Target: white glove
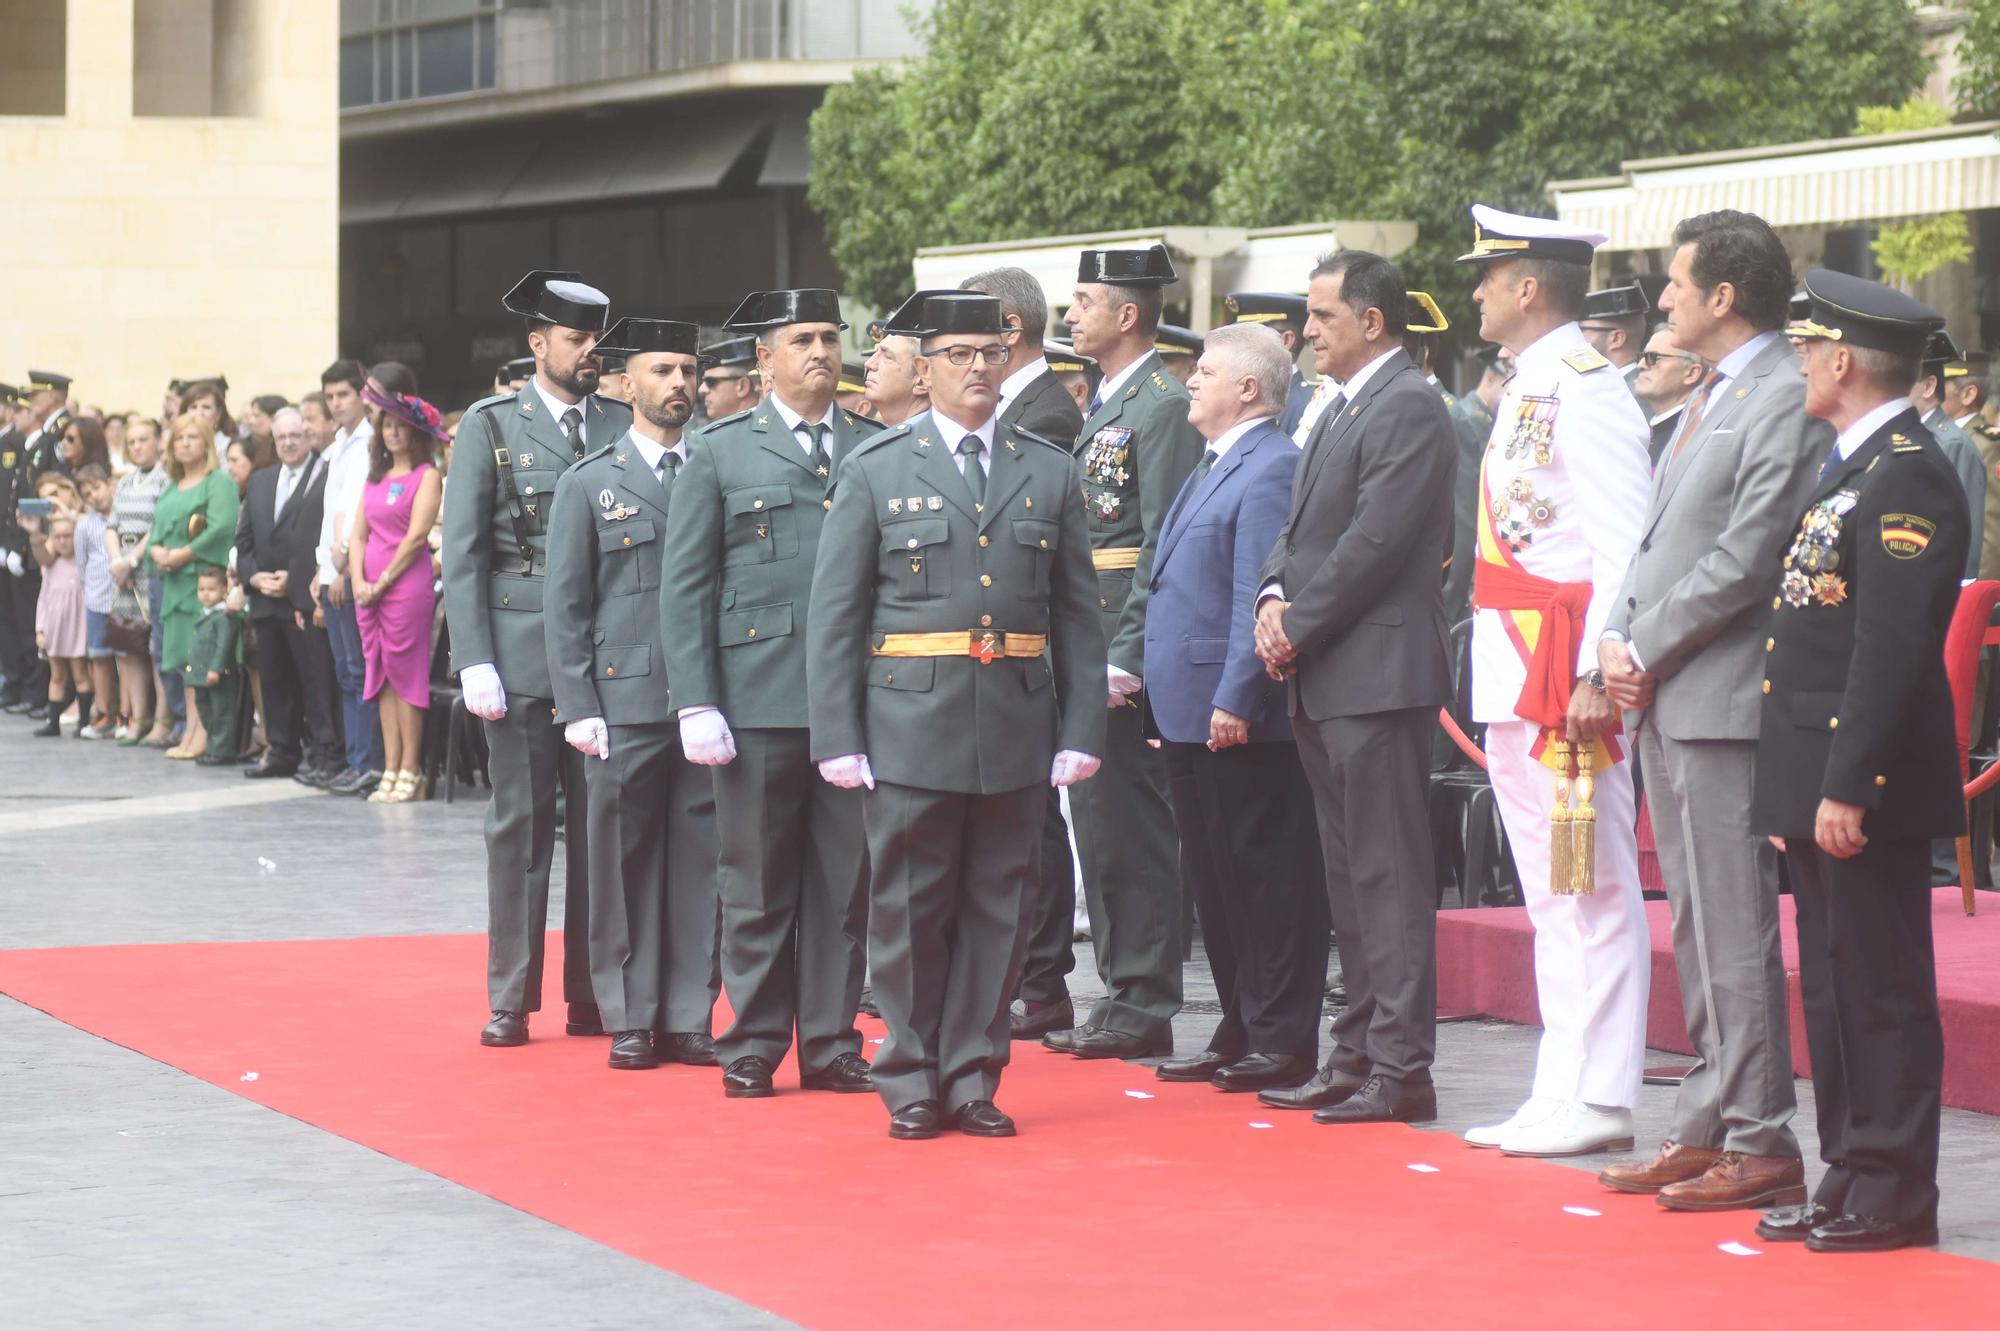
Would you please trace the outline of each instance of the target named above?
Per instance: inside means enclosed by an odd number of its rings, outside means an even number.
[[[1117,707],[1127,705],[1129,696],[1139,691],[1143,682],[1141,677],[1130,673],[1114,665],[1107,665],[1108,707]]]
[[[873,791],[876,783],[866,754],[855,754],[823,760],[817,765],[824,780],[837,787],[848,789],[864,787]]]
[[[713,707],[682,710],[679,716],[680,734],[685,757],[692,763],[711,766],[726,765],[737,753],[732,732],[720,711]]]
[[[503,686],[496,668],[488,663],[466,666],[459,674],[462,696],[468,711],[485,720],[496,721],[505,717],[508,711]]]
[[[24,565],[19,553],[15,551],[10,551],[6,553],[5,566],[9,574],[17,578],[24,576]]]
[[[609,748],[608,727],[605,721],[599,716],[566,723],[564,737],[569,745],[587,756],[596,756],[601,760],[608,759]]]
[[[1056,754],[1052,763],[1051,782],[1052,787],[1067,787],[1094,776],[1101,765],[1100,757],[1073,750],[1063,749]]]

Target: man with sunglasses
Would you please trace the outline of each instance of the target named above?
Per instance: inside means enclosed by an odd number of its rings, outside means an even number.
[[[1669,328],[1664,323],[1653,334],[1638,361],[1639,369],[1633,380],[1633,390],[1641,405],[1648,413],[1651,425],[1650,458],[1656,468],[1666,446],[1682,425],[1686,404],[1704,377],[1705,368],[1700,358],[1677,345]]]
[[[1011,355],[999,300],[983,294],[920,292],[888,321],[889,328],[920,339],[933,407],[853,451],[827,517],[807,629],[812,753],[826,782],[860,791],[870,868],[869,952],[876,998],[889,1033],[872,1067],[896,1139],[925,1139],[949,1127],[973,1136],[1012,1137],[1015,1123],[993,1101],[1010,1049],[1008,1007],[1023,952],[1047,788],[1082,782],[1097,769],[1105,735],[1105,649],[1084,504],[1068,449],[996,418]]]
[[[697,391],[704,421],[714,422],[756,406],[761,399],[754,337],[735,337],[701,349],[701,358],[704,368]]]

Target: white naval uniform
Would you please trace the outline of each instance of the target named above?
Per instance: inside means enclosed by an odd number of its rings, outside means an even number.
[[[1490,776],[1536,934],[1535,968],[1543,1026],[1532,1095],[1611,1108],[1636,1106],[1643,1070],[1651,954],[1637,866],[1634,795],[1629,746],[1619,737],[1623,760],[1594,772],[1596,892],[1588,895],[1551,895],[1549,881],[1554,772],[1529,755],[1540,729],[1515,713],[1527,672],[1503,611],[1477,610],[1472,649],[1472,717],[1485,724]],[[1482,507],[1504,499],[1507,512],[1496,522],[1482,515],[1482,549],[1489,531],[1504,541],[1523,571],[1558,583],[1590,582],[1593,589],[1580,634],[1573,677],[1595,668],[1597,645],[1642,528],[1650,486],[1649,425],[1621,375],[1590,348],[1578,326],[1569,322],[1521,351],[1496,411],[1482,467]],[[1545,454],[1515,440],[1523,415],[1552,425]]]

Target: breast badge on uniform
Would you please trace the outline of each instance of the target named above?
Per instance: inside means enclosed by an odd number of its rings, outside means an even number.
[[[1855,507],[1860,492],[1844,487],[1813,505],[1806,514],[1782,564],[1781,593],[1785,602],[1794,608],[1805,608],[1814,604],[1829,607],[1840,605],[1847,597],[1846,583],[1838,574],[1842,561],[1838,546],[1844,516]]]
[[[1533,466],[1549,466],[1553,450],[1553,431],[1559,408],[1559,400],[1554,396],[1524,395],[1519,402],[1513,431],[1504,449],[1505,457],[1510,460],[1522,457],[1531,457]]]
[[[889,516],[900,516],[903,510],[903,500],[897,496],[887,499],[887,511]]]
[[[1129,478],[1126,465],[1130,459],[1130,442],[1133,432],[1130,428],[1105,426],[1093,435],[1084,455],[1084,467],[1086,479],[1100,486],[1123,486]]]
[[[1525,477],[1516,476],[1510,480],[1504,493],[1491,499],[1490,509],[1496,535],[1511,550],[1517,553],[1531,544],[1535,530],[1549,526],[1556,517],[1556,505],[1536,495],[1531,482]]]
[[[1906,513],[1885,513],[1880,520],[1881,539],[1884,550],[1893,557],[1906,560],[1915,558],[1925,550],[1937,531],[1935,523],[1918,515]]]

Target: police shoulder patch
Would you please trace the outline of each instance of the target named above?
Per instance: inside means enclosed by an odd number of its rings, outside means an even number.
[[[1585,346],[1569,352],[1561,358],[1566,365],[1580,373],[1586,373],[1610,366],[1610,362],[1596,350]]]
[[[1923,553],[1936,533],[1936,524],[1918,515],[1907,513],[1884,513],[1879,521],[1882,546],[1887,553],[1898,559],[1912,559]]]

